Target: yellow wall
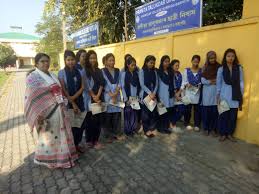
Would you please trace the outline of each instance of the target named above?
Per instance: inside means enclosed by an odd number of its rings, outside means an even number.
[[[236,131],[235,136],[250,143],[254,143],[259,145],[259,67],[259,62],[258,58],[259,50],[259,17],[254,17],[259,14],[250,3],[255,0],[245,0],[243,13],[245,18],[239,21],[217,25],[205,27],[197,29],[184,31],[132,41],[125,43],[121,43],[91,48],[97,51],[99,63],[101,65],[101,60],[104,55],[110,52],[114,53],[116,60],[116,66],[122,69],[124,55],[128,53],[132,54],[136,59],[139,66],[142,67],[145,55],[154,54],[157,58],[157,67],[161,56],[166,54],[181,61],[181,70],[189,66],[192,55],[197,54],[201,55],[202,59],[201,66],[204,62],[206,53],[211,50],[217,51],[218,57],[218,61],[221,62],[224,51],[228,48],[232,48],[236,49],[240,62],[244,66],[245,88],[243,111],[239,112],[238,126]],[[63,57],[61,53],[61,63]]]

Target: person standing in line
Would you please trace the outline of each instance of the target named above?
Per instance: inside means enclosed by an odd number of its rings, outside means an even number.
[[[229,110],[224,112],[219,115],[219,123],[220,141],[224,141],[228,139],[235,142],[233,135],[235,131],[237,122],[238,108],[242,110],[243,97],[244,91],[244,86],[243,69],[239,62],[238,58],[234,49],[227,49],[224,54],[222,65],[218,70],[217,75],[217,80],[216,84],[217,88],[217,100],[219,105],[223,100],[228,104]]]
[[[140,86],[138,74],[138,70],[136,67],[136,60],[132,57],[131,57],[126,60],[125,67],[124,66],[125,71],[121,73],[121,84],[123,97],[123,101],[124,101],[126,105],[124,109],[124,131],[127,136],[134,136],[134,135],[137,131],[139,124],[139,120],[138,115],[139,117],[138,111],[140,110],[135,110],[131,107],[130,103],[130,98],[135,98],[136,100],[139,99]]]
[[[35,152],[34,161],[37,164],[46,166],[49,168],[70,168],[74,166],[75,162],[78,158],[77,152],[74,143],[68,113],[65,106],[66,98],[62,93],[61,85],[57,77],[53,73],[49,72],[50,62],[50,57],[44,53],[38,53],[35,57],[35,63],[36,69],[32,71],[27,75],[26,80],[25,105],[25,117],[31,130],[36,129],[38,133],[38,138]]]
[[[148,55],[145,59],[144,64],[142,68],[139,73],[139,77],[141,89],[140,94],[140,99],[143,101],[148,95],[152,101],[157,101],[158,81],[158,76],[155,67],[156,58],[152,55]],[[156,132],[155,132],[157,125],[158,117],[158,113],[156,109],[156,108],[152,111],[149,110],[144,103],[142,103],[141,110],[141,114],[143,129],[145,134],[148,138],[152,138],[156,136]]]
[[[58,76],[59,79],[64,93],[68,100],[68,108],[70,112],[74,112],[74,117],[78,117],[80,113],[84,112],[85,110],[83,96],[82,94],[84,89],[84,85],[82,77],[79,70],[76,67],[76,57],[73,51],[67,50],[66,50],[64,54],[65,68],[59,71]],[[83,153],[85,151],[84,147],[83,147],[79,145],[82,139],[84,128],[83,124],[81,127],[76,126],[72,126],[72,130],[74,138],[74,142],[77,150],[79,153]],[[71,124],[75,121],[71,120]],[[69,118],[72,119],[74,118]]]
[[[105,80],[104,95],[104,99],[107,104],[108,104],[106,114],[105,112],[104,132],[105,138],[109,140],[107,141],[110,143],[115,140],[120,140],[124,139],[121,127],[121,108],[115,105],[121,102],[120,89],[121,89],[120,82],[120,70],[117,68],[115,68],[115,59],[114,54],[110,53],[106,55],[106,62],[107,66],[106,67],[102,69],[103,76]]]
[[[207,53],[207,55],[205,65],[204,65],[201,77],[202,89],[202,99],[201,103],[202,107],[202,119],[203,127],[205,135],[209,135],[213,133],[215,137],[217,134],[218,114],[216,96],[217,89],[216,88],[216,82],[217,72],[220,65],[217,61],[217,57],[216,52],[212,51],[211,51]]]
[[[188,96],[189,100],[190,100],[190,104],[185,106],[184,117],[184,126],[185,124],[187,130],[189,130],[200,131],[201,120],[200,99],[201,78],[201,68],[199,68],[200,59],[200,55],[194,55],[192,58],[191,63],[192,61],[192,67],[188,68],[186,68],[183,74],[183,79],[181,89],[184,90],[185,95]],[[194,108],[194,129],[190,124],[191,115],[192,111],[192,108]]]

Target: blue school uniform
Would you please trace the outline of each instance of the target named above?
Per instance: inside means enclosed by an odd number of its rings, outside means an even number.
[[[112,138],[117,136],[115,135],[120,135],[121,133],[121,108],[110,105],[107,106],[107,111],[105,115],[105,137],[108,138]],[[103,76],[105,80],[104,95],[104,99],[106,103],[110,103],[111,99],[112,99],[109,94],[109,92],[115,93],[117,87],[121,88],[120,83],[120,70],[116,68],[114,68],[114,72],[112,74],[107,68],[103,68],[102,70]],[[121,102],[121,97],[119,92],[116,98],[117,102]]]
[[[190,96],[192,103],[188,105],[185,106],[184,117],[184,122],[185,126],[189,125],[190,123],[192,107],[194,108],[194,123],[195,127],[200,127],[201,121],[201,113],[199,101],[200,99],[200,90],[195,94],[197,95],[192,95],[189,90],[185,90],[186,94]],[[197,73],[193,73],[190,68],[186,68],[183,75],[183,79],[181,88],[184,89],[187,84],[191,84],[192,86],[196,86],[196,87],[201,85],[201,68]]]
[[[226,83],[227,76],[225,76],[224,75],[224,67],[220,67],[218,70],[217,75],[217,93],[220,97],[220,100],[225,100],[230,108],[230,110],[220,114],[219,119],[219,130],[221,135],[231,135],[234,133],[236,126],[237,119],[238,109],[242,104],[242,99],[241,99],[244,93],[244,87],[243,70],[242,68],[239,64],[237,67],[233,67],[232,70],[232,76],[229,72],[230,75],[227,77],[232,77],[232,84],[228,83]],[[241,94],[237,94],[238,98],[240,99],[236,99],[236,91],[234,87],[234,85],[239,87],[238,89]],[[237,79],[233,80],[235,77]]]
[[[65,68],[61,70],[60,70],[58,74],[58,78],[62,80],[64,80],[65,87],[70,96],[72,96],[79,90],[80,90],[82,82],[83,81],[82,76],[79,71],[75,68],[71,71]],[[83,123],[81,127],[82,128],[72,127],[72,131],[74,139],[75,146],[78,146],[82,139],[84,128]],[[80,95],[75,101],[75,102],[80,110],[81,112],[85,111],[83,95]],[[73,108],[71,103],[68,103],[68,108],[71,109]]]
[[[79,70],[82,75],[84,70],[84,68],[79,64],[81,63],[77,63],[75,67],[77,67],[75,68]]]
[[[176,125],[176,121],[177,123],[181,118],[183,115],[185,108],[184,104],[180,101],[177,101],[175,98],[174,100],[174,106],[172,115],[172,119],[171,121],[173,125]],[[175,72],[174,77],[175,93],[179,91],[181,89],[182,83],[182,74],[179,72]]]
[[[201,100],[202,108],[202,121],[204,130],[208,132],[209,134],[212,130],[216,130],[217,128],[218,115],[217,106],[217,102],[216,97],[217,93],[217,89],[215,84],[211,84],[210,81],[203,77],[201,79],[201,83],[203,84],[202,95],[202,102]]]
[[[107,68],[103,68],[102,70],[103,76],[105,80],[104,95],[104,99],[106,103],[110,103],[111,99],[112,99],[109,94],[109,92],[115,93],[117,87],[121,88],[120,83],[120,73],[119,69],[115,68],[114,71],[114,75],[111,74]],[[110,105],[108,105],[107,109],[107,113],[110,113],[121,112],[121,108]],[[116,98],[118,103],[119,101],[120,103],[121,99],[120,93],[119,93]]]
[[[158,88],[158,77],[157,73],[155,69],[151,70],[147,69],[141,69],[139,72],[139,79],[141,88],[140,95],[140,99],[142,99],[142,100],[148,95],[152,93],[155,93],[156,95]],[[149,111],[147,107],[143,104],[141,106],[141,115],[143,127],[143,129],[145,133],[151,130],[154,130],[156,127],[158,116],[157,110],[155,109],[154,108],[153,112]]]
[[[84,98],[85,104],[89,111],[86,116],[85,122],[84,123],[86,130],[86,142],[89,143],[95,144],[98,142],[101,131],[101,124],[103,120],[103,113],[92,115],[92,111],[91,113],[90,108],[91,103],[95,103],[94,102],[92,98],[89,94],[89,91],[92,91],[95,95],[97,94],[100,87],[104,87],[105,82],[102,73],[100,69],[97,68],[92,72],[83,71],[85,79],[85,83]],[[103,93],[102,91],[100,98],[100,99],[103,103]]]
[[[125,72],[125,71],[121,73],[121,83],[123,98],[123,100],[126,104],[125,108],[124,109],[124,131],[126,135],[133,135],[136,131],[138,127],[139,123],[139,115],[137,110],[132,109],[130,105],[127,104],[127,101],[128,101],[130,96],[133,97],[139,97],[140,85],[139,81],[138,72],[136,69],[133,73],[132,73],[128,71]]]
[[[174,78],[173,73],[169,72],[167,73],[161,70],[158,70],[159,83],[158,92],[158,96],[159,102],[162,102],[165,106],[167,109],[167,113],[164,114],[159,116],[159,120],[158,127],[157,127],[160,132],[163,132],[168,130],[170,125],[170,121],[172,120],[172,114],[173,110],[172,108],[174,105]]]

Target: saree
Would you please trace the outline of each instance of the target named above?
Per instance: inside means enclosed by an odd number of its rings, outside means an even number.
[[[78,158],[75,147],[71,130],[71,127],[68,114],[65,105],[65,98],[63,97],[61,87],[59,82],[55,75],[51,73],[49,75],[37,69],[29,74],[26,79],[25,106],[25,117],[31,130],[36,129],[38,133],[38,138],[35,152],[34,161],[37,164],[46,166],[49,168],[69,168],[75,165],[74,161]],[[39,117],[43,118],[43,122],[38,122]]]

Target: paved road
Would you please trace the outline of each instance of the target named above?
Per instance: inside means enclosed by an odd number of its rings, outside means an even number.
[[[161,135],[153,139],[145,139],[141,136],[121,142],[106,145],[105,149],[98,151],[90,150],[83,155],[73,169],[60,170],[50,170],[44,167],[37,166],[33,162],[33,155],[35,144],[35,140],[25,122],[23,114],[23,99],[25,86],[24,84],[25,72],[17,72],[12,82],[9,83],[7,90],[0,99],[0,193],[117,193],[189,193],[241,193],[245,194],[252,193],[259,193],[259,151],[258,146],[247,144],[243,142],[233,143],[228,142],[220,143],[214,137],[206,137],[199,133],[191,132],[186,132],[180,135],[174,134],[169,136],[165,135]]]

